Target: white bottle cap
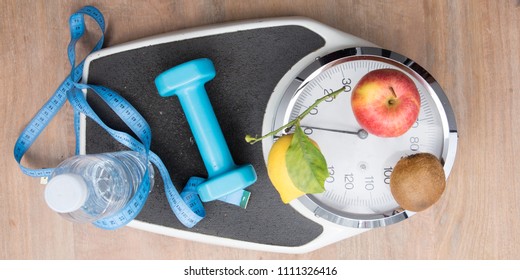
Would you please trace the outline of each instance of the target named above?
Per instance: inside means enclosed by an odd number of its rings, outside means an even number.
[[[59,213],[70,213],[80,208],[86,201],[88,193],[87,185],[84,179],[78,175],[70,173],[64,173],[66,174],[61,174],[54,177],[49,181],[45,189],[44,196],[46,202],[51,209]]]

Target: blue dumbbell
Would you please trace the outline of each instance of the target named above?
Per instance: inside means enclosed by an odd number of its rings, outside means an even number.
[[[249,164],[241,166],[235,165],[203,84],[215,78],[215,71],[212,61],[206,58],[201,58],[181,64],[162,73],[154,80],[160,96],[165,97],[176,95],[178,97],[194,137],[208,173],[208,179],[198,186],[198,193],[202,201],[211,201],[245,188],[255,182],[257,178],[254,168]]]

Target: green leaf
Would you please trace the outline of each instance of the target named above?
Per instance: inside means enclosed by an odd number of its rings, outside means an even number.
[[[286,163],[289,176],[298,189],[305,193],[320,193],[325,191],[324,185],[326,179],[329,175],[326,162],[324,157],[320,150],[314,145],[301,128],[299,123],[297,121],[294,134],[286,155]]]

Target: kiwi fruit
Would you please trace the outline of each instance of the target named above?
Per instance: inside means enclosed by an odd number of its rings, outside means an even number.
[[[404,209],[416,212],[423,211],[438,201],[445,189],[446,185],[446,180],[444,170],[442,165],[438,158],[432,154],[428,153],[418,153],[400,159],[395,166],[390,177],[390,187],[392,195],[398,204]]]

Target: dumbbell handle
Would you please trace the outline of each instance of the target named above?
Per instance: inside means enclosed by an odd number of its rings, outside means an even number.
[[[177,90],[176,94],[178,97],[186,117],[208,173],[208,177],[212,177],[232,169],[235,165],[209,99],[203,84],[196,85],[191,85],[185,88]]]

